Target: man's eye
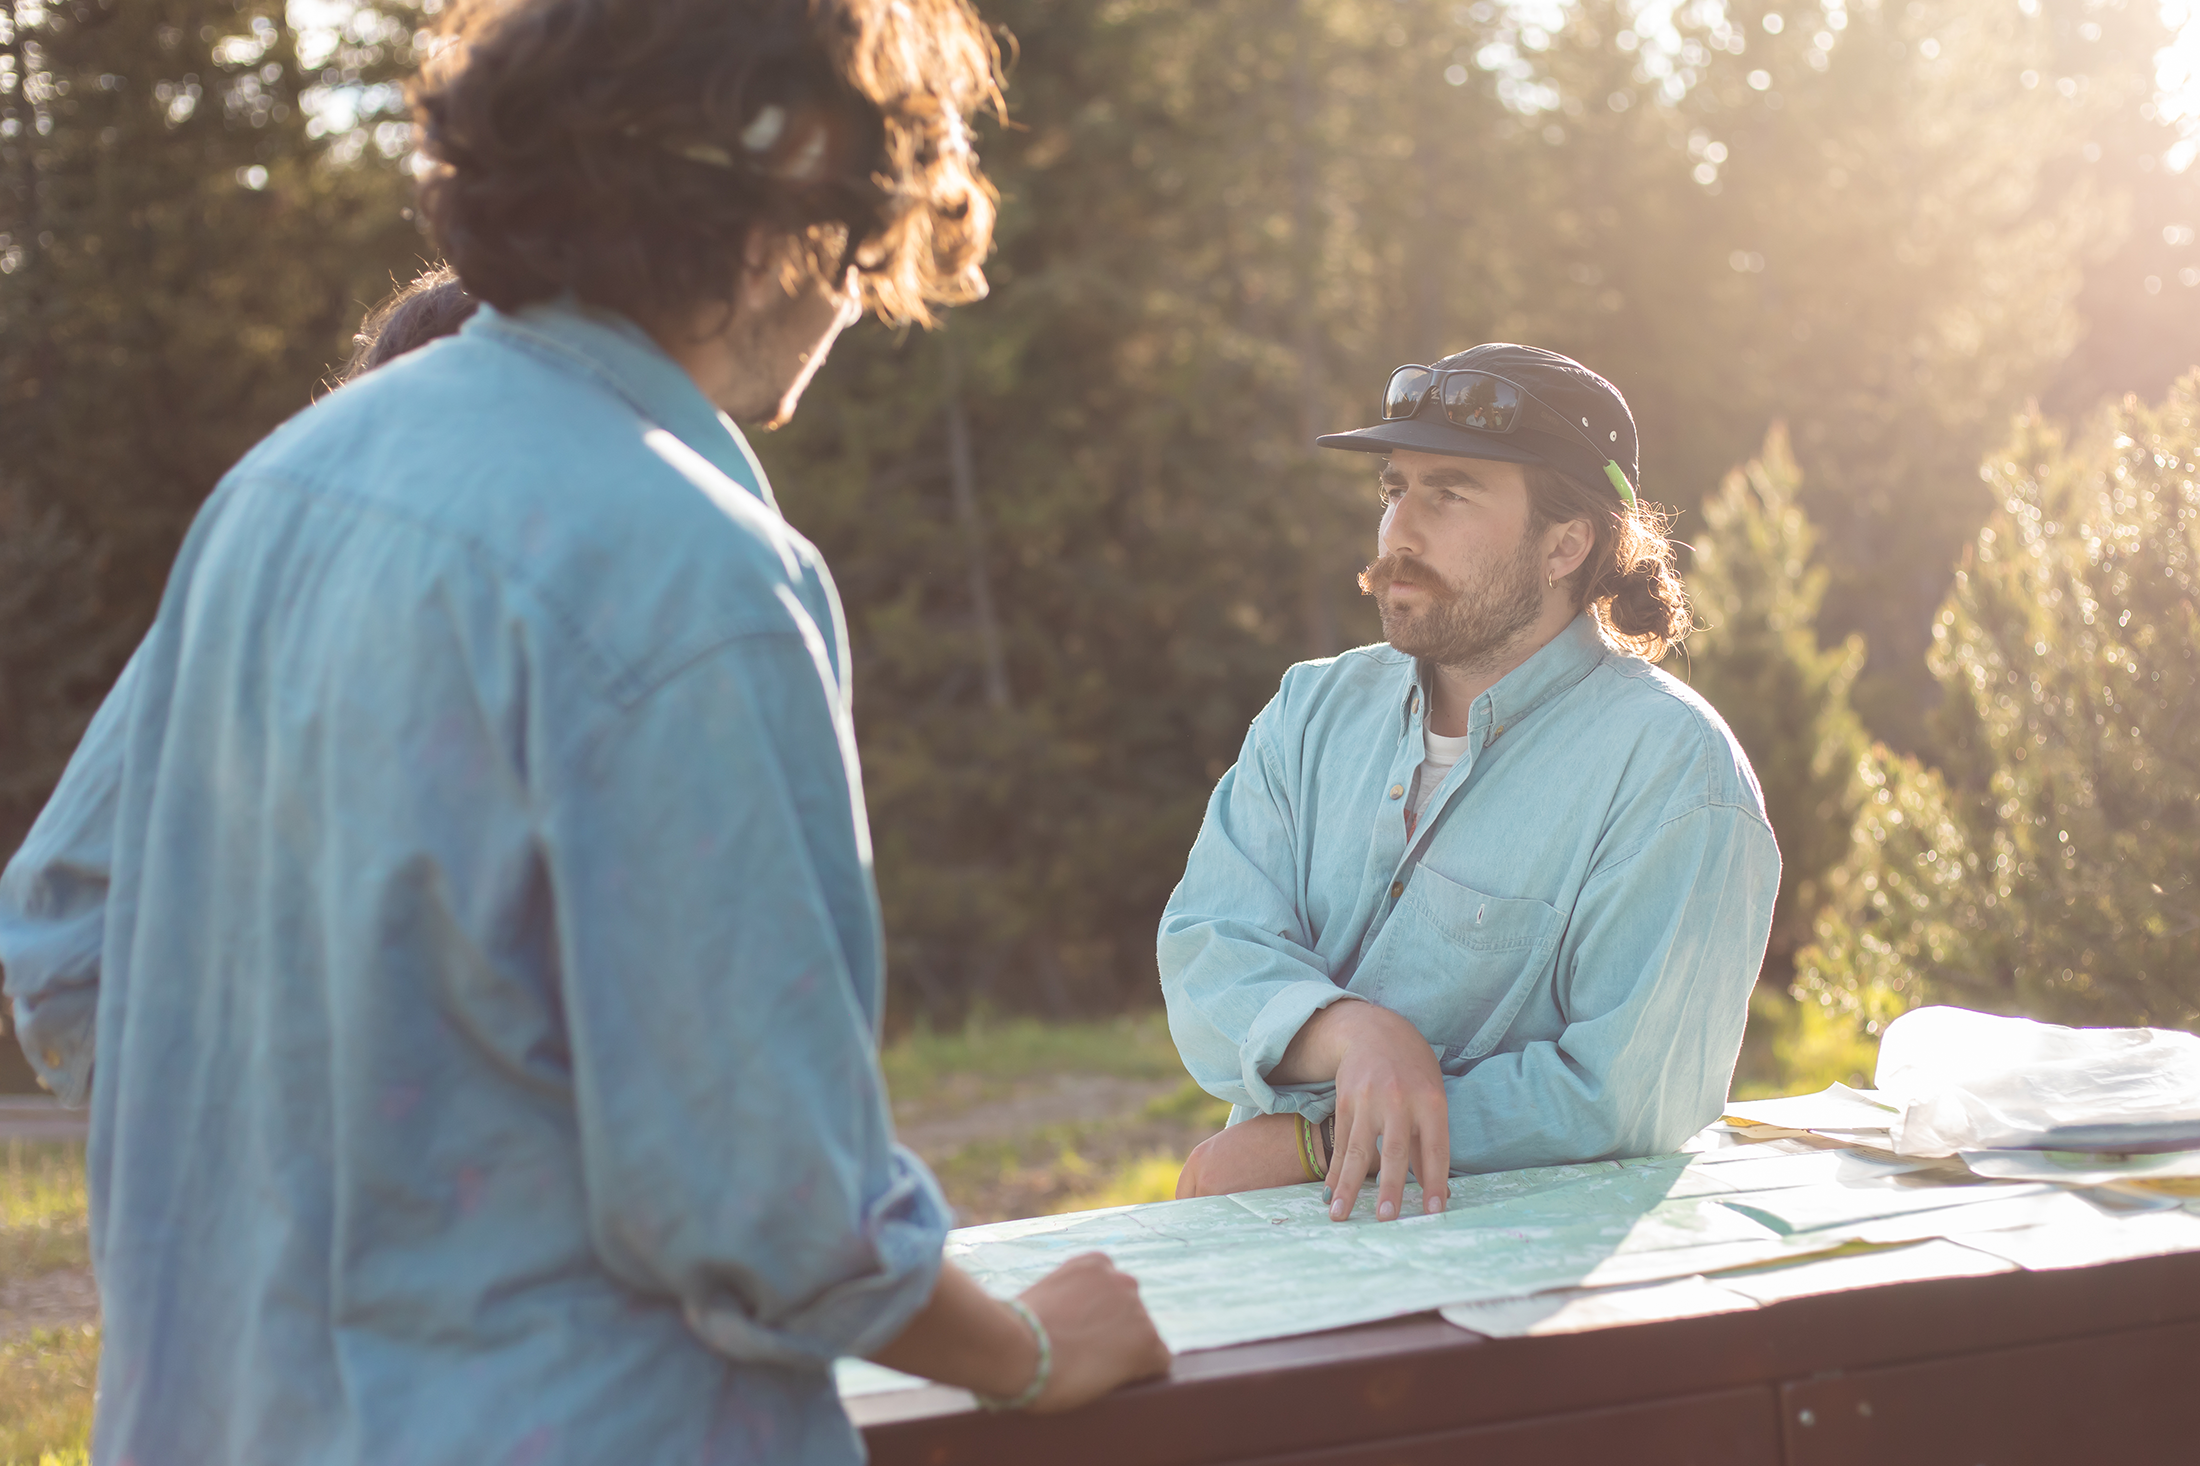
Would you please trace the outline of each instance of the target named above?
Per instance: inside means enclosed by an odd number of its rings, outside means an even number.
[[[1381,503],[1387,507],[1396,503],[1398,499],[1403,497],[1404,487],[1386,483],[1378,484],[1378,497]]]

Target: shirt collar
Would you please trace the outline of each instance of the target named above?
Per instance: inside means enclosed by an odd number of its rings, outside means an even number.
[[[737,424],[705,398],[690,376],[639,327],[622,315],[587,306],[567,295],[506,313],[484,303],[461,332],[493,338],[593,376],[651,424],[664,428],[774,510],[778,507],[764,470]]]
[[[1593,613],[1585,608],[1567,627],[1478,698],[1469,715],[1469,733],[1488,729],[1492,738],[1556,694],[1574,686],[1610,654]],[[1409,725],[1415,712],[1424,711],[1428,700],[1426,669],[1417,662],[1412,686],[1403,709]]]

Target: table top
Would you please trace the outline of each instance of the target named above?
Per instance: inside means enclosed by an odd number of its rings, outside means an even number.
[[[988,1417],[962,1392],[858,1365],[843,1372],[843,1394],[877,1461],[1122,1460],[1126,1440],[1150,1463],[1450,1461],[1469,1444],[1479,1460],[1563,1461],[1571,1439],[1589,1461],[1625,1444],[1635,1459],[1805,1461],[1824,1449],[1887,1449],[1860,1436],[1907,1419],[1926,1434],[1968,1421],[1953,1450],[2007,1431],[2017,1460],[2038,1443],[2036,1418],[2064,1380],[2093,1371],[2089,1401],[2124,1400],[2107,1418],[2135,1450],[2200,1425],[2200,1395],[2150,1372],[2200,1355],[2200,1221],[2174,1182],[2107,1188],[1982,1179],[1955,1162],[1925,1162],[1808,1134],[1716,1125],[1684,1156],[1454,1179],[1449,1212],[1404,1223],[1328,1223],[1315,1186],[1003,1224],[956,1233],[948,1252],[995,1292],[1015,1292],[1074,1251],[1105,1250],[1136,1276],[1177,1359],[1168,1379],[1131,1388],[1065,1417]],[[2071,1408],[2048,1423],[2092,1419],[2083,1446],[2101,1444],[2099,1410]],[[2190,1396],[2194,1418],[2169,1420],[2153,1402]],[[1665,1438],[1671,1454],[1637,1449]]]
[[[1593,1433],[1604,1416],[1635,1462],[1665,1458],[1646,1447],[1664,1429],[1697,1444],[1740,1434],[1733,1451],[1710,1451],[1702,1459],[1800,1461],[1811,1456],[1779,1445],[1783,1434],[1835,1437],[1829,1426],[1857,1413],[1811,1402],[1852,1393],[1875,1374],[1973,1357],[1991,1358],[1996,1377],[2016,1372],[2008,1360],[2063,1344],[2138,1390],[2167,1400],[2194,1394],[2185,1383],[2149,1382],[2144,1370],[2165,1363],[2185,1382],[2200,1351],[2200,1253],[2187,1252],[2083,1267],[1918,1281],[1790,1299],[1757,1309],[1552,1335],[1490,1339],[1426,1314],[1343,1330],[1180,1354],[1167,1379],[1129,1388],[1066,1416],[989,1416],[971,1409],[963,1393],[936,1386],[856,1397],[847,1402],[878,1466],[1044,1460],[1055,1466],[1125,1461],[1125,1441],[1151,1466],[1278,1460],[1357,1445],[1489,1433],[1511,1422],[1533,1422],[1540,1438],[1566,1427]],[[1569,1460],[1544,1438],[1522,1459]],[[2094,1419],[2086,1439],[2105,1446],[2116,1422]],[[2099,1388],[2084,1392],[2086,1415],[2099,1416],[2105,1401]],[[2049,1378],[2068,1379],[2069,1361],[2051,1361]]]

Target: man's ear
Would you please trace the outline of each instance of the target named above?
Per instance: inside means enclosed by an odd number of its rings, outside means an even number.
[[[1594,544],[1594,534],[1587,520],[1576,519],[1552,526],[1546,533],[1545,559],[1547,575],[1554,580],[1568,577],[1584,563]]]

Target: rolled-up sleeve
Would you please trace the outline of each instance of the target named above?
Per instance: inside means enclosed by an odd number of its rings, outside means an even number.
[[[1739,1049],[1749,996],[1762,960],[1780,873],[1771,830],[1751,810],[1711,803],[1664,821],[1644,844],[1592,875],[1582,890],[1560,952],[1559,991],[1568,1022],[1557,1038],[1490,1056],[1446,1083],[1454,1172],[1478,1172],[1670,1151],[1720,1115]]]
[[[137,682],[138,657],[133,656],[91,723],[53,795],[0,878],[0,962],[19,1043],[41,1081],[69,1108],[88,1102],[94,1058],[97,1011],[116,820],[124,768],[124,724]]]
[[[579,775],[550,821],[561,961],[591,1233],[607,1269],[640,1291],[676,1298],[700,1339],[738,1361],[813,1367],[888,1343],[931,1296],[951,1215],[923,1164],[894,1143],[877,1057],[877,914],[846,716],[815,628],[796,614],[800,627],[736,638],[695,661],[619,714],[576,764]]]
[[[1274,1085],[1268,1077],[1304,1024],[1323,1008],[1355,996],[1336,984],[1314,949],[1294,895],[1301,885],[1286,789],[1255,721],[1237,764],[1217,783],[1182,879],[1165,910],[1156,949],[1171,1033],[1191,1076],[1211,1095],[1259,1112],[1300,1112],[1319,1119],[1334,1107],[1334,1085]]]

